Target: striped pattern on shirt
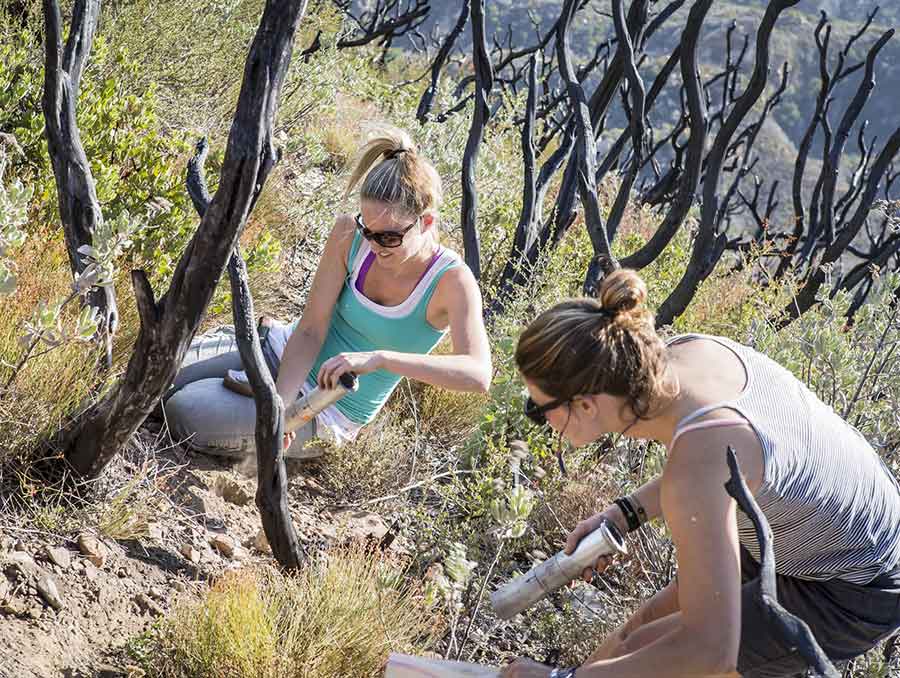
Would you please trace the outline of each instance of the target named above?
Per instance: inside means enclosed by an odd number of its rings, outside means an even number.
[[[772,528],[777,573],[808,580],[839,579],[857,584],[866,584],[875,578],[900,566],[900,485],[864,437],[823,402],[785,368],[755,350],[725,338],[692,334],[673,337],[668,345],[699,339],[712,340],[734,352],[745,367],[747,380],[742,393],[733,400],[704,407],[682,419],[676,431],[714,410],[726,408],[737,413],[752,427],[760,441],[764,457],[764,478],[756,499]],[[741,542],[758,561],[760,555],[753,525],[744,514],[738,511],[738,531]]]

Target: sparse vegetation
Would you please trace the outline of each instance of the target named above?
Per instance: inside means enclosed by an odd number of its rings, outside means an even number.
[[[226,575],[210,589],[201,602],[188,604],[160,623],[135,646],[135,653],[143,657],[149,675],[177,678],[222,678],[256,676],[263,678],[329,676],[378,676],[388,651],[424,652],[441,628],[441,616],[424,595],[421,587],[405,580],[401,564],[360,548],[324,553],[296,577],[285,576],[270,568]]]
[[[367,508],[384,514],[405,545],[400,557],[361,547],[314,552],[305,570],[292,578],[265,567],[229,573],[130,642],[130,655],[149,676],[228,678],[291,676],[376,677],[389,651],[418,652],[491,663],[526,654],[539,658],[560,650],[564,664],[579,661],[644,598],[674,576],[674,555],[664,529],[652,525],[628,541],[632,556],[613,568],[597,587],[584,585],[556,594],[509,623],[494,618],[485,599],[490,590],[562,547],[566,531],[613,496],[642,484],[661,467],[659,446],[608,440],[566,454],[570,477],[561,479],[553,453],[560,441],[531,425],[522,413],[523,392],[511,358],[518,334],[534,315],[564,297],[578,294],[593,251],[580,217],[557,248],[539,260],[538,273],[490,327],[495,372],[491,394],[476,397],[403,382],[379,419],[356,441],[302,467],[324,487],[329,508]],[[62,341],[51,351],[33,351],[0,396],[0,520],[69,540],[86,528],[117,541],[144,538],[156,512],[167,470],[130,461],[112,481],[74,489],[66,482],[46,484],[46,461],[58,457],[52,434],[107,390],[125,367],[139,328],[126,270],[140,265],[152,272],[154,285],[168,279],[197,222],[183,186],[184,165],[196,136],[210,137],[210,177],[219,166],[247,47],[263,0],[190,3],[112,2],[85,73],[78,121],[107,221],[126,219],[136,232],[116,258],[115,284],[122,316],[109,374],[97,373],[98,348],[89,342]],[[336,212],[354,208],[343,196],[344,173],[368,120],[388,120],[411,131],[444,179],[443,242],[461,250],[459,169],[472,106],[443,123],[419,127],[415,119],[423,60],[393,49],[384,65],[376,45],[341,51],[334,46],[341,15],[327,2],[310,2],[285,92],[276,141],[284,152],[243,236],[257,310],[286,318],[301,313],[314,266]],[[853,298],[842,291],[779,331],[769,320],[797,291],[795,279],[770,280],[755,263],[771,253],[764,248],[726,255],[669,332],[693,331],[722,334],[753,345],[782,363],[860,429],[895,473],[900,474],[900,316],[895,296],[900,281],[885,270],[851,325],[844,317]],[[0,388],[11,378],[29,344],[21,342],[39,304],[71,295],[72,279],[55,208],[55,191],[39,115],[41,46],[37,27],[8,22],[0,2],[0,130],[23,149],[9,152],[3,185],[18,181],[26,198],[21,238],[0,239],[0,286],[6,269],[15,273],[16,290],[4,297],[0,323]],[[522,170],[517,126],[525,96],[511,96],[486,133],[477,172],[484,295],[491,298],[508,254],[521,206]],[[653,306],[661,302],[680,279],[690,256],[696,209],[662,255],[643,271]],[[653,234],[662,217],[648,207],[629,207],[613,247],[616,255],[634,251]],[[886,678],[898,669],[899,656],[884,658],[880,649],[854,664],[847,677]],[[228,322],[228,292],[221,286],[203,326]],[[612,207],[620,177],[608,175],[598,192],[604,214]],[[75,301],[50,322],[75,327],[82,312]],[[308,60],[299,56],[320,30],[323,47]],[[435,109],[452,104],[451,85],[443,83]],[[529,444],[524,459],[511,455],[511,442],[518,439]]]

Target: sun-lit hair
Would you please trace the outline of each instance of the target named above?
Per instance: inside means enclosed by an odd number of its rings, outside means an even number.
[[[635,271],[620,269],[607,276],[599,287],[599,299],[583,298],[564,301],[539,315],[520,335],[515,358],[520,373],[550,397],[564,399],[576,396],[602,393],[625,398],[627,404],[638,418],[648,418],[654,409],[677,395],[677,387],[670,378],[667,349],[655,329],[653,316],[646,306],[647,287]]]
[[[402,130],[388,125],[381,125],[373,128],[373,135],[359,152],[359,158],[349,180],[346,193],[348,197],[359,184],[359,198],[382,202],[407,215],[417,217],[429,212],[435,212],[441,203],[442,189],[440,176],[430,162],[420,155],[409,134]]]

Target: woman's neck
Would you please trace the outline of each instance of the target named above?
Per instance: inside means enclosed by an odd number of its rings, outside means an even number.
[[[667,446],[672,439],[681,420],[702,405],[694,396],[694,391],[690,382],[690,375],[675,362],[670,365],[670,378],[674,383],[676,395],[651,408],[652,416],[646,419],[639,419],[626,431],[629,437],[652,440]]]

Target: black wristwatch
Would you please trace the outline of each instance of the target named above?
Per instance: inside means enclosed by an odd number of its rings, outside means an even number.
[[[549,678],[574,678],[577,668],[578,667],[565,667],[563,668],[556,668],[551,671]]]

